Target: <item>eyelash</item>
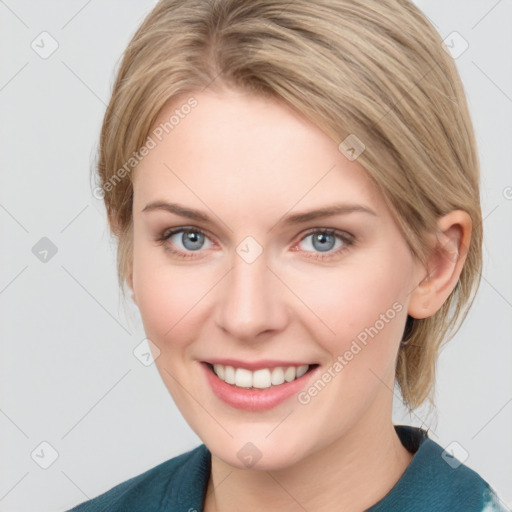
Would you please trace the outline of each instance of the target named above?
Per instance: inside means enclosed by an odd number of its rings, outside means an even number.
[[[318,252],[312,253],[316,256],[309,255],[305,257],[324,261],[332,259],[348,249],[355,244],[355,238],[348,233],[331,228],[312,228],[305,233],[298,243],[302,242],[307,237],[318,233],[337,236],[343,242],[343,246],[331,252],[327,252],[324,254]],[[190,226],[186,227],[173,228],[163,231],[155,240],[165,247],[163,248],[172,254],[184,259],[194,258],[197,251],[192,251],[188,253],[184,253],[171,247],[171,246],[165,243],[174,235],[181,232],[189,232],[198,233],[210,239],[209,235],[203,230],[199,228]],[[307,254],[313,251],[305,251]]]

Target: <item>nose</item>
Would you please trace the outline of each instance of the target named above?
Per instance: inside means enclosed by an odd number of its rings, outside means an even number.
[[[264,333],[278,332],[284,328],[287,322],[287,310],[285,302],[286,288],[268,265],[268,262],[264,251],[256,260],[249,263],[237,254],[234,255],[232,269],[225,278],[219,290],[219,294],[217,314],[217,326],[230,334],[233,338],[245,341],[258,341]]]

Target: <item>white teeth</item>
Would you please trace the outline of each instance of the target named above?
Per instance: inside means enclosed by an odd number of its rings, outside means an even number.
[[[262,389],[267,388],[271,386],[271,374],[269,369],[261,369],[252,373],[252,387]]]
[[[226,366],[224,369],[224,377],[222,380],[229,384],[235,384],[235,369],[231,366]],[[219,378],[221,378],[220,375]],[[221,366],[223,365],[218,365]]]
[[[284,377],[287,382],[290,382],[294,380],[296,376],[296,371],[295,367],[287,367],[284,373]]]
[[[237,368],[235,372],[235,385],[238,387],[252,387],[252,372],[249,370],[241,368]]]
[[[296,377],[298,378],[305,374],[307,371],[309,367],[309,365],[303,365],[299,367],[298,367],[296,371]]]
[[[215,373],[223,380],[224,380],[225,373],[224,370],[224,366],[217,364],[215,364],[213,365]]]
[[[284,371],[282,367],[277,367],[272,370],[271,381],[272,385],[278,385],[283,384],[285,380],[284,375]]]
[[[304,375],[309,369],[310,365],[302,365],[298,367],[291,366],[289,367],[277,367],[270,369],[266,368],[253,371],[243,368],[235,368],[232,366],[226,366],[219,364],[213,364],[214,373],[222,380],[227,383],[243,388],[251,388],[264,389],[283,384],[285,382],[290,382]]]

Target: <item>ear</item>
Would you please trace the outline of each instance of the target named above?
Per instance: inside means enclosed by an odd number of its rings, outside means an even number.
[[[426,267],[422,267],[423,277],[411,294],[411,299],[409,303],[408,314],[413,317],[418,319],[430,317],[440,309],[456,285],[464,265],[471,238],[472,221],[468,213],[461,210],[453,210],[438,220],[438,232],[430,235],[430,250]]]

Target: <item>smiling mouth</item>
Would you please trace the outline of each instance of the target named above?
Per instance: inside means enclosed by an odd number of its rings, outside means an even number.
[[[317,364],[294,366],[288,366],[269,368],[264,368],[253,371],[243,368],[237,368],[233,366],[218,364],[213,364],[206,362],[205,363],[218,378],[224,382],[238,388],[256,390],[262,390],[276,387],[296,380],[302,377],[320,365]]]

